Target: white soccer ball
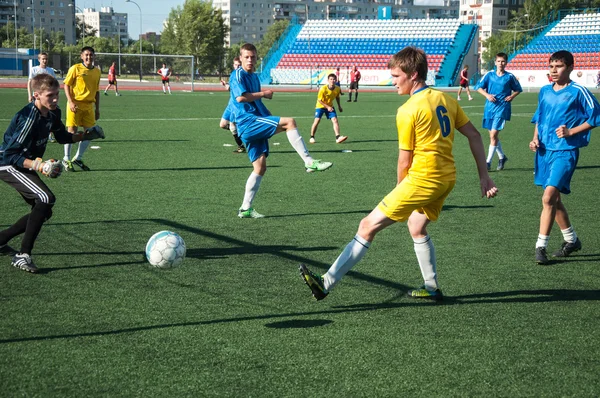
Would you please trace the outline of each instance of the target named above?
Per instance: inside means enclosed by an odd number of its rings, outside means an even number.
[[[156,268],[164,269],[175,268],[180,266],[185,258],[186,252],[186,246],[184,240],[176,233],[169,231],[160,231],[152,236],[147,243],[145,252],[148,262]]]

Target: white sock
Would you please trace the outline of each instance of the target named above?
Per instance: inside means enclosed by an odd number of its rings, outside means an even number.
[[[90,141],[80,141],[79,144],[77,152],[74,159],[78,160],[82,160],[81,159],[86,150],[89,146],[90,145]]]
[[[70,156],[72,144],[64,144],[64,158],[62,158],[66,161],[70,161]]]
[[[169,85],[168,87],[168,91],[171,95],[171,90]]]
[[[486,162],[489,163],[493,160],[493,156],[494,156],[496,150],[496,146],[489,145],[489,149],[487,158]]]
[[[237,134],[237,127],[235,123],[231,122],[230,121],[229,128],[229,129],[232,133],[233,134]]]
[[[325,291],[328,291],[333,288],[350,269],[361,260],[366,253],[368,248],[370,247],[370,242],[369,242],[358,235],[355,235],[354,239],[349,243],[331,266],[324,276],[323,274]]]
[[[545,248],[547,247],[549,239],[549,236],[539,234],[538,237],[536,244],[536,248],[542,247]]]
[[[304,163],[310,165],[313,160],[308,151],[302,137],[299,133],[297,129],[292,129],[287,131],[286,132],[287,138],[292,146],[300,156],[303,159]]]
[[[575,243],[577,240],[577,235],[574,230],[572,226],[570,226],[570,227],[564,230],[561,230],[563,237],[565,241],[571,243]]]
[[[166,90],[164,84],[163,87],[163,93],[166,93]]]
[[[428,234],[427,236],[423,238],[413,239],[414,245],[414,249],[424,281],[425,287],[429,290],[434,290],[438,288],[436,269],[436,260],[435,249]]]
[[[262,177],[254,172],[252,172],[249,177],[246,184],[245,189],[245,193],[242,205],[242,210],[247,210],[252,207],[252,203],[261,183]]]
[[[505,155],[502,149],[502,147],[500,141],[498,141],[498,145],[496,147],[496,152],[498,155],[499,159],[501,159],[505,158]]]

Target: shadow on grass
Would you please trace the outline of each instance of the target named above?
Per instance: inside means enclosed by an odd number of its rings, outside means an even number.
[[[339,149],[327,150],[315,150],[310,147],[310,152],[311,154],[320,153],[340,153],[345,149],[349,149],[340,147]],[[351,149],[352,153],[367,152],[380,152],[380,150],[356,149]],[[282,154],[296,154],[296,152],[294,151],[278,151],[275,153]]]
[[[301,213],[293,214],[271,215],[264,217],[266,218],[278,218],[299,217],[303,216],[326,215],[331,215],[354,214],[362,214],[367,215],[373,210],[371,209],[367,210],[362,210],[335,212],[323,212]]]
[[[179,139],[158,139],[154,140],[150,139],[140,139],[136,140],[132,139],[107,139],[109,140],[96,141],[94,142],[105,144],[110,144],[115,143],[117,144],[129,142],[140,143],[146,143],[167,142],[191,142],[191,140]]]
[[[447,205],[443,205],[443,211],[449,210],[460,209],[476,209],[487,208],[491,208],[494,206],[490,205],[475,205],[467,206]]]
[[[265,324],[265,327],[279,329],[309,328],[318,327],[333,323],[333,321],[321,319],[317,320],[304,320],[297,319],[293,320],[285,321],[269,323]]]
[[[587,301],[600,301],[600,290],[584,290],[550,289],[548,290],[521,290],[501,292],[491,292],[451,297],[447,297],[441,302],[436,302],[413,300],[406,300],[402,302],[369,303],[344,306],[338,306],[322,310],[259,315],[175,323],[160,324],[90,332],[0,339],[0,344],[6,344],[33,341],[42,341],[88,337],[96,337],[158,330],[179,327],[192,327],[250,321],[273,320],[285,318],[330,315],[411,307],[437,305],[460,305],[486,303],[525,303]],[[264,327],[277,328],[303,328],[321,326],[334,321],[324,320],[310,320],[292,319],[286,321],[266,323]]]
[[[165,168],[151,168],[129,169],[94,169],[90,172],[152,172],[175,171],[202,171],[221,170],[244,169],[250,169],[252,165],[246,165],[244,166],[232,166],[210,167],[187,167]],[[275,166],[269,166],[269,168],[273,168],[282,167],[274,165]]]

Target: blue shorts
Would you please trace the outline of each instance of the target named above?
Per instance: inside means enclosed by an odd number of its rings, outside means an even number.
[[[570,182],[576,168],[579,156],[579,149],[572,150],[550,151],[539,147],[536,153],[534,167],[534,184],[541,186],[545,189],[548,186],[556,187],[562,194],[570,194]]]
[[[266,117],[259,117],[250,122],[244,123],[240,126],[238,123],[238,134],[243,143],[245,144],[248,156],[253,163],[264,154],[268,157],[269,151],[268,139],[272,137],[275,133],[280,121],[280,117],[276,116],[268,116]]]
[[[328,120],[329,119],[336,118],[337,116],[335,109],[334,107],[334,110],[330,112],[325,108],[316,108],[315,111],[315,118],[318,119],[319,119],[325,114]]]
[[[505,119],[500,118],[486,119],[484,118],[482,123],[482,127],[489,130],[497,130],[499,131],[504,129],[505,123]]]
[[[226,120],[230,122],[234,121],[235,118],[234,118],[232,106],[229,103],[228,105],[224,111],[222,117],[222,119]]]

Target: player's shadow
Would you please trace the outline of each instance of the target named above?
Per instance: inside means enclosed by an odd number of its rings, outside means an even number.
[[[186,253],[186,257],[198,259],[213,259],[226,258],[231,256],[235,256],[253,254],[277,254],[283,252],[302,252],[325,251],[337,249],[337,247],[326,247],[322,246],[308,247],[304,247],[280,245],[247,245],[239,247],[199,249],[188,249]]]
[[[159,168],[148,168],[126,169],[122,168],[118,169],[94,169],[90,172],[150,172],[173,171],[202,171],[223,170],[244,169],[248,169],[251,167],[247,165],[243,166],[232,166],[210,167],[181,167],[165,168],[167,167]],[[273,168],[282,167],[274,165],[275,166],[269,166],[269,168]]]
[[[9,338],[0,338],[0,344],[9,344],[18,342],[37,341],[46,341],[62,339],[78,339],[86,337],[117,335],[175,328],[208,326],[218,324],[238,323],[248,321],[274,320],[278,319],[296,317],[309,317],[394,309],[410,307],[429,306],[434,303],[423,300],[410,300],[406,299],[401,302],[367,303],[338,306],[312,311],[265,314],[182,322],[148,325],[109,330],[90,331],[90,332]],[[600,300],[600,290],[547,289],[549,290],[520,290],[512,291],[479,293],[445,298],[436,304],[453,305],[508,303],[521,303],[526,304],[552,302],[594,301]],[[321,326],[334,322],[320,319],[314,320],[305,320],[299,319],[266,323],[264,327],[277,328],[303,328]]]
[[[369,214],[372,210],[371,208],[367,210],[341,211],[327,212],[320,212],[302,213],[288,214],[274,215],[270,215],[264,218],[278,218],[301,217],[307,216],[324,215],[332,215],[355,214]]]
[[[323,150],[317,150],[311,149],[310,152],[311,154],[320,153],[341,153],[343,149],[344,148],[339,148],[341,149]],[[352,149],[352,153],[365,152],[380,152],[380,150],[364,149]],[[277,151],[277,153],[282,154],[296,154],[296,152],[294,151],[289,151],[286,150],[282,151]]]
[[[191,142],[191,140],[179,139],[105,139],[107,140],[98,141],[104,144],[114,144],[112,143],[119,144],[128,142],[141,143],[160,143],[167,142],[171,143],[176,142]]]
[[[552,302],[593,301],[600,301],[600,290],[545,289],[538,290],[521,290],[498,292],[477,293],[468,295],[450,296],[444,296],[443,300],[438,301],[423,299],[413,299],[407,298],[400,302],[395,301],[399,298],[404,296],[404,294],[396,296],[389,300],[379,303],[360,303],[343,306],[337,306],[331,307],[337,309],[354,309],[375,310],[399,308],[410,306],[417,304],[436,305],[459,305],[480,304],[503,303],[520,303],[524,304]]]
[[[360,143],[366,143],[385,142],[393,142],[397,143],[397,139],[372,139],[354,140],[353,138],[353,140],[349,142],[344,144],[345,145]]]
[[[476,209],[491,208],[494,206],[490,205],[474,205],[468,206],[448,205],[443,205],[443,206],[442,210],[445,211],[459,209]]]
[[[268,328],[281,329],[294,329],[311,328],[325,326],[334,322],[330,320],[318,319],[314,320],[294,319],[291,320],[278,322],[268,323],[264,326]]]

